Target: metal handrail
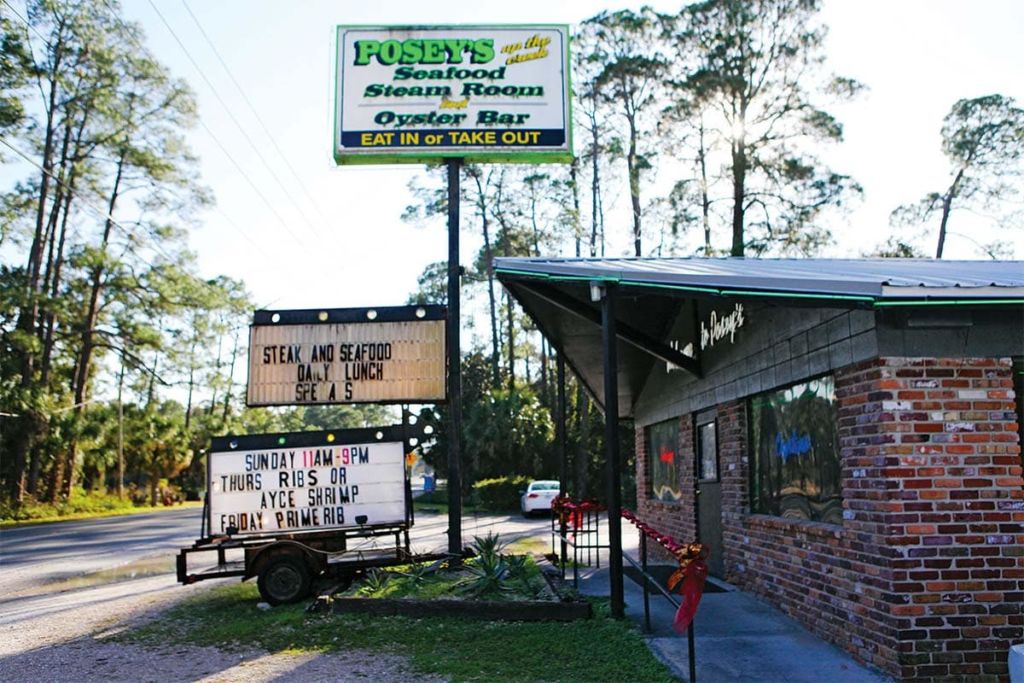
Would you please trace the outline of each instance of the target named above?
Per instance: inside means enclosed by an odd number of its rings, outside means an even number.
[[[649,594],[648,585],[651,584],[678,609],[681,603],[651,575],[647,571],[647,537],[644,533],[639,532],[641,564],[639,564],[623,550],[622,556],[641,573],[644,579],[643,583],[645,623],[645,630],[651,633]],[[696,683],[695,644],[694,622],[693,618],[687,628],[687,638],[689,673],[689,679],[690,683]]]
[[[681,603],[647,571],[647,536],[641,532],[639,536],[641,562],[639,563],[623,551],[622,556],[643,576],[644,612],[645,631],[649,633],[652,631],[650,619],[650,595],[649,586],[653,585],[661,595],[665,597],[677,610]],[[569,539],[566,533],[566,524],[559,522],[560,531],[556,531],[553,522],[552,529],[552,542],[556,536],[564,543],[560,559],[561,578],[565,580],[566,545],[573,547],[573,586],[578,590],[578,547],[603,549],[611,546],[585,546]],[[694,620],[687,627],[687,639],[689,674],[690,683],[696,683],[695,643]]]

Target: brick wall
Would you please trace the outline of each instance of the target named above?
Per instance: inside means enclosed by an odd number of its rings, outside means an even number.
[[[1005,680],[1007,647],[1024,636],[1024,492],[1009,360],[882,358],[849,366],[835,373],[844,498],[843,527],[749,514],[749,469],[745,401],[718,405],[724,556],[727,579],[800,620],[808,629],[902,680]],[[646,520],[681,538],[694,531],[692,502],[680,508],[647,501],[642,489],[640,511]],[[685,415],[686,448],[681,448],[685,477],[693,477],[692,421]],[[646,482],[646,459],[638,456],[639,482]]]
[[[924,680],[948,676],[981,680],[1005,675],[1008,646],[1024,637],[1024,494],[1010,361],[1006,359],[921,359],[889,358],[879,360],[875,395],[882,403],[876,419],[887,439],[878,457],[853,471],[854,480],[887,479],[888,505],[886,539],[893,556],[891,564],[895,599],[891,611],[896,620],[899,672],[903,678]]]

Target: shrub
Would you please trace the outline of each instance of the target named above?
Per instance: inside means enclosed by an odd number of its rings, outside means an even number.
[[[438,488],[429,492],[425,492],[415,497],[416,501],[423,504],[431,505],[448,504],[448,493],[447,488]]]
[[[483,509],[493,511],[508,511],[518,509],[520,491],[525,490],[531,479],[521,475],[511,475],[496,478],[480,480],[473,485],[473,499]]]

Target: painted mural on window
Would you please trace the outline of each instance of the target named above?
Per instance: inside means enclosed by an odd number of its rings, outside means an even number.
[[[751,503],[753,512],[837,524],[842,524],[841,467],[837,429],[838,421],[834,382],[830,376],[753,397],[750,402],[751,435],[752,439]]]
[[[648,458],[650,474],[651,496],[656,500],[668,502],[678,502],[681,498],[678,461],[679,423],[677,419],[656,423],[647,428]]]

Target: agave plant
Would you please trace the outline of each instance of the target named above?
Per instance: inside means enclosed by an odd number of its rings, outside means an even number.
[[[437,570],[441,565],[440,561],[428,564],[428,563],[419,562],[409,565],[407,571],[401,572],[397,572],[408,580],[409,584],[413,587],[419,587],[428,583],[434,576]]]
[[[490,532],[484,537],[474,536],[473,548],[478,558],[482,561],[493,563],[500,555],[506,544],[502,542],[499,534]]]
[[[507,556],[504,558],[508,566],[508,578],[526,595],[532,597],[538,597],[543,590],[543,586],[532,580],[531,564],[527,555],[517,555],[515,556]]]
[[[370,570],[362,577],[362,586],[358,589],[357,594],[367,596],[379,595],[389,586],[391,579],[390,574],[375,568]]]
[[[505,558],[491,547],[490,552],[480,552],[478,547],[478,556],[475,562],[466,566],[467,571],[471,574],[470,578],[459,583],[457,587],[458,591],[477,598],[495,595],[512,590],[505,580],[509,571],[509,566]]]

